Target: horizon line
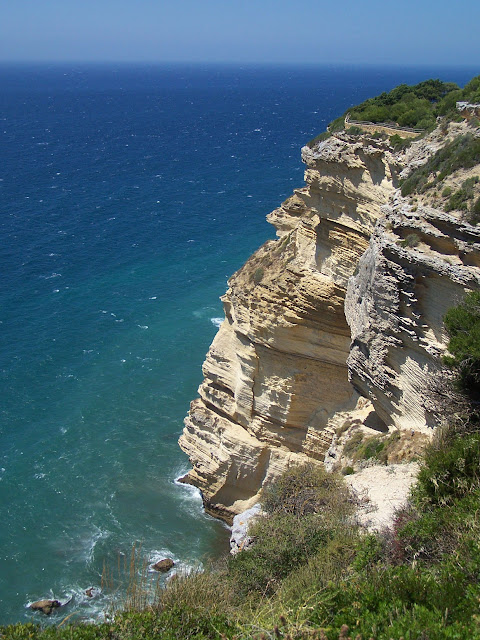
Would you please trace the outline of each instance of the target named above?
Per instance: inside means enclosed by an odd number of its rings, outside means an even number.
[[[108,65],[141,66],[215,66],[258,67],[262,66],[269,67],[346,67],[357,68],[361,67],[384,68],[453,68],[473,69],[478,68],[480,74],[480,64],[470,63],[428,63],[424,62],[418,63],[387,62],[380,64],[376,62],[341,62],[337,61],[325,62],[300,61],[296,62],[284,61],[245,61],[177,60],[96,60],[69,59],[61,60],[57,59],[49,60],[23,59],[0,59],[0,65],[30,65],[34,66],[57,65],[79,65],[104,66]]]

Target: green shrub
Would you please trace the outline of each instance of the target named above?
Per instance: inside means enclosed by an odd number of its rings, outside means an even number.
[[[397,134],[393,134],[395,135],[390,136],[389,141],[391,145],[395,148],[399,147],[403,141],[403,139]]]
[[[428,504],[441,505],[451,504],[452,500],[460,499],[477,487],[480,476],[479,471],[480,449],[480,436],[477,432],[463,437],[457,437],[448,446],[434,447],[427,451],[425,455],[425,463],[418,476],[418,482],[414,492],[415,503],[422,509]]]
[[[452,194],[448,202],[445,207],[445,211],[456,210],[468,210],[468,201],[474,198],[474,185],[478,184],[479,178],[475,176],[464,181],[461,188]]]
[[[343,476],[352,475],[354,472],[354,468],[351,466],[345,466],[341,471],[341,472]]]
[[[349,110],[350,115],[353,120],[376,122],[392,122],[402,126],[418,128],[429,128],[435,125],[436,119],[436,110],[441,102],[452,92],[458,91],[458,86],[452,83],[445,83],[438,80],[428,80],[412,87],[405,84],[398,86],[391,91],[369,99],[357,106]]]
[[[468,221],[472,224],[477,224],[480,220],[480,198],[479,196],[472,206],[468,216]]]
[[[328,125],[327,131],[321,133],[309,141],[306,145],[310,148],[313,148],[319,143],[331,137],[332,133],[344,130],[345,123],[345,119],[343,115],[333,121]]]
[[[302,604],[321,590],[326,588],[334,581],[340,580],[355,558],[359,541],[358,533],[350,529],[345,528],[338,531],[335,536],[324,545],[318,548],[315,554],[310,557],[306,563],[293,569],[282,582],[274,599],[281,604],[281,612],[289,611],[293,608]]]
[[[424,192],[434,187],[436,183],[435,180],[431,180],[424,184],[422,188],[422,192]]]
[[[424,186],[428,181],[429,176],[433,173],[437,174],[436,180],[440,181],[460,168],[471,168],[480,162],[480,138],[475,138],[470,133],[455,139],[434,154],[425,164],[413,171],[407,179],[403,181],[401,188],[402,196],[410,195],[415,192],[420,192]]]
[[[319,143],[331,137],[332,133],[329,131],[325,131],[316,136],[308,142],[307,143],[306,147],[307,146],[312,149]]]
[[[353,457],[354,453],[356,452],[363,441],[364,435],[362,431],[356,431],[347,441],[344,446],[343,451],[344,456],[349,457]]]
[[[272,594],[289,574],[308,562],[319,550],[335,540],[340,530],[344,534],[354,528],[350,518],[353,512],[353,502],[341,476],[333,475],[316,465],[306,465],[290,469],[264,493],[262,503],[266,515],[257,519],[249,532],[255,542],[252,548],[231,558],[228,563],[229,574],[235,585],[235,591],[243,597],[249,593]]]
[[[372,534],[368,534],[357,541],[354,560],[352,564],[353,568],[357,571],[361,571],[369,568],[373,568],[377,562],[383,559],[384,551],[384,546],[379,536]]]
[[[382,452],[385,446],[385,442],[378,437],[373,436],[366,439],[353,455],[353,461],[364,460],[369,460],[373,458],[378,459],[379,454]]]
[[[450,355],[444,358],[445,363],[456,370],[458,377],[458,385],[460,389],[476,402],[480,400],[480,291],[474,291],[466,295],[462,303],[448,311],[444,319],[445,327],[450,338],[448,348]]]
[[[401,242],[402,247],[412,248],[417,246],[420,242],[420,238],[417,234],[413,233],[410,233],[412,234],[408,234]]]
[[[353,136],[357,136],[362,134],[364,132],[363,131],[359,126],[353,125],[354,126],[350,126],[346,131],[346,133]]]
[[[264,275],[264,268],[262,267],[258,267],[253,274],[252,279],[255,284],[259,284],[261,281]]]
[[[148,640],[181,640],[185,639],[206,640],[216,640],[220,637],[232,637],[237,626],[224,614],[211,614],[200,609],[191,609],[184,607],[174,606],[162,611],[146,611],[120,615],[117,619],[110,635],[103,636],[104,638],[114,640],[137,640],[141,638]]]
[[[448,186],[443,189],[442,194],[443,197],[448,197],[452,194],[452,190],[451,187]]]
[[[313,554],[333,537],[333,530],[323,522],[321,518],[314,514],[305,515],[300,520],[293,515],[282,513],[275,513],[268,517],[260,518],[251,529],[251,534],[255,541],[254,546],[243,553],[239,553],[229,561],[229,575],[234,579],[237,593],[245,595],[254,591],[264,595],[273,593],[284,578],[300,565],[305,564]]]
[[[299,518],[307,514],[316,513],[322,509],[324,513],[328,510],[338,510],[340,500],[347,500],[348,492],[341,478],[334,474],[326,472],[321,466],[310,464],[290,468],[275,482],[264,490],[262,498],[262,507],[267,514],[282,513],[290,514]]]
[[[331,122],[328,126],[328,131],[332,133],[341,131],[344,129],[345,125],[345,116],[340,116]]]

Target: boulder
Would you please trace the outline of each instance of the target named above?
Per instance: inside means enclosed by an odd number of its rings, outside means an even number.
[[[46,615],[50,615],[53,609],[61,606],[61,604],[58,600],[44,599],[35,602],[29,605],[32,610],[36,610],[41,611]]]
[[[157,571],[164,573],[168,572],[175,565],[174,561],[169,558],[166,558],[159,561],[152,565],[152,568]]]

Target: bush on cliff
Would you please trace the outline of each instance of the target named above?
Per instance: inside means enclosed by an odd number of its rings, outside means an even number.
[[[411,173],[407,179],[402,183],[401,192],[403,196],[408,196],[415,192],[420,193],[427,186],[433,186],[442,181],[444,178],[460,168],[467,169],[473,167],[480,162],[480,139],[468,134],[456,138],[434,154],[425,164],[419,167]],[[436,174],[432,185],[429,181],[432,174]]]
[[[358,105],[347,110],[345,114],[331,122],[327,127],[327,131],[320,134],[308,142],[307,146],[313,148],[317,143],[326,139],[334,132],[343,130],[345,125],[345,118],[348,114],[351,120],[379,123],[385,123],[418,129],[431,130],[436,126],[436,118],[441,115],[445,121],[461,121],[462,117],[456,107],[457,101],[462,101],[476,104],[480,103],[480,76],[476,76],[462,90],[455,83],[443,82],[437,79],[431,79],[412,86],[404,84],[400,85],[389,92],[385,92]],[[411,141],[404,141],[400,144],[395,137],[392,143],[397,150],[409,145]]]
[[[447,365],[454,368],[457,372],[457,383],[459,387],[470,399],[476,403],[480,402],[480,291],[473,291],[467,295],[462,303],[448,311],[445,317],[445,326],[450,339],[448,348],[450,354],[444,358]]]
[[[305,564],[321,549],[328,547],[338,537],[340,530],[351,546],[357,533],[353,523],[354,502],[342,478],[313,465],[306,465],[288,470],[280,479],[264,492],[263,503],[265,515],[257,520],[250,532],[256,544],[248,551],[232,557],[229,563],[229,574],[235,585],[236,591],[243,596],[255,592],[265,595],[274,593],[284,578],[300,566]]]
[[[445,83],[439,80],[432,80],[425,81],[413,86],[402,84],[389,92],[385,92],[378,96],[367,100],[349,111],[352,120],[367,121],[376,123],[387,122],[395,123],[400,126],[426,129],[435,126],[436,118],[436,109],[440,102],[451,92],[459,90],[458,86],[453,83]]]

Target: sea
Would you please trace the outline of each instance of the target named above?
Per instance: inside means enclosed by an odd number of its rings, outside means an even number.
[[[123,572],[135,552],[137,565],[154,581],[149,565],[165,556],[174,559],[178,571],[194,570],[228,550],[228,527],[204,513],[199,492],[176,481],[190,466],[177,443],[185,414],[201,380],[201,363],[222,319],[221,297],[229,278],[257,247],[275,234],[264,217],[304,182],[300,148],[349,107],[402,83],[415,83],[433,76],[464,85],[478,70],[469,68],[193,65],[68,64],[0,64],[0,269],[0,625],[23,621],[102,620],[123,596]],[[51,597],[68,604],[47,618],[28,609],[29,602]]]

